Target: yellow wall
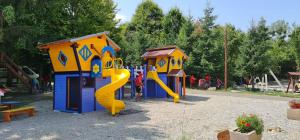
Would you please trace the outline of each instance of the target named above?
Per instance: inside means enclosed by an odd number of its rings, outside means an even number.
[[[156,58],[156,62],[155,66],[157,70],[157,72],[167,72],[168,64],[168,57],[158,57]],[[164,62],[165,64],[161,67],[159,64],[160,62]]]
[[[91,44],[93,44],[96,49],[99,53],[102,53],[102,47],[103,49],[106,45],[107,47],[106,38],[105,36],[101,36],[103,37],[100,39],[96,37],[91,38],[87,39],[81,40],[77,42],[79,46],[77,49],[78,56],[82,71],[90,71],[91,65],[91,60],[95,57],[93,56],[97,56],[102,57],[93,49],[91,49]],[[88,48],[91,52],[92,53],[91,56],[88,57],[87,60],[83,60],[85,59],[80,55],[80,50],[85,46],[89,47]]]
[[[184,54],[180,51],[177,48],[170,56],[170,60],[169,64],[168,65],[169,57],[168,59],[168,57],[158,57],[154,59],[148,59],[148,66],[151,65],[153,65],[154,61],[152,61],[156,59],[155,64],[155,66],[157,70],[157,72],[161,73],[166,72],[167,72],[171,71],[173,69],[182,69],[183,67],[183,58]],[[161,62],[163,62],[164,60],[165,63],[162,67],[158,64]],[[172,62],[172,59],[174,59],[174,65],[170,62]],[[168,66],[169,65],[169,70],[169,71],[166,70],[168,70]],[[177,62],[180,61],[180,64]],[[163,61],[161,61],[162,59]]]
[[[76,49],[81,68],[82,71],[90,71],[91,69],[91,62],[94,57],[97,56],[101,58],[102,49],[106,46],[107,46],[106,37],[105,35],[102,35],[101,39],[94,37],[86,39],[81,40],[77,42],[78,46]],[[73,49],[71,46],[71,43],[67,42],[67,43],[60,44],[58,45],[52,46],[49,48],[49,52],[53,67],[55,72],[57,72],[78,71],[78,67],[76,61],[76,60]],[[65,54],[67,58],[67,62],[65,66],[61,64],[58,58],[60,51],[62,51],[64,55]],[[80,53],[81,51],[86,45],[87,49],[82,53],[85,54],[91,54],[89,55],[85,55],[86,60],[85,58],[84,60],[84,54],[83,57]],[[106,54],[104,59],[106,60],[111,59],[111,55]],[[90,47],[92,43],[94,47],[100,54],[98,54],[95,50]]]
[[[49,49],[49,53],[50,57],[53,67],[54,71],[56,72],[73,71],[77,71],[78,69],[76,62],[76,57],[75,59],[73,48],[69,46],[72,44],[68,43],[63,43],[65,44],[62,44],[50,47]],[[58,59],[58,58],[60,51],[67,57],[66,65],[61,64],[61,63]]]
[[[183,61],[182,59],[183,57],[183,53],[181,52],[177,49],[171,54],[171,57],[169,65],[169,71],[171,71],[173,69],[182,69],[182,65]],[[172,58],[173,59],[175,63],[174,64],[173,66],[172,62]],[[180,64],[178,64],[178,59],[180,62]]]

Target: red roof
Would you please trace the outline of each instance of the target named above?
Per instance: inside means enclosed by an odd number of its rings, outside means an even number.
[[[179,49],[184,55],[184,59],[187,59],[188,58],[186,54],[180,49],[175,46],[167,46],[169,47],[156,48],[152,49],[148,49],[145,51],[148,51],[141,56],[144,58],[155,58],[161,56],[169,56],[177,49]]]

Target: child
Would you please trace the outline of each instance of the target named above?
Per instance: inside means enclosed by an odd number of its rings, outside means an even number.
[[[143,75],[140,71],[138,71],[138,75],[135,80],[136,88],[137,95],[135,100],[138,101],[140,101],[142,96],[142,93],[141,93],[143,85],[142,79]]]
[[[215,78],[217,79],[216,82],[216,89],[221,89],[223,83],[219,78]]]
[[[190,81],[190,88],[192,88],[195,83],[196,79],[193,74],[192,76],[191,74]]]

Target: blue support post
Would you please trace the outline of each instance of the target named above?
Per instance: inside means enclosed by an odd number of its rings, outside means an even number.
[[[134,92],[136,92],[135,87],[135,82],[134,71],[134,67],[130,66],[129,65],[130,69],[130,74],[131,72],[130,76],[131,88],[131,98],[134,98],[136,93]]]
[[[146,63],[143,67],[143,86],[144,84],[143,89],[143,93],[144,99],[147,99],[147,66]]]

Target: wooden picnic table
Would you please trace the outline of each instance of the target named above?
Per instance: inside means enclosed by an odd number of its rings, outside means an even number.
[[[20,102],[14,101],[4,101],[6,102],[1,102],[0,105],[5,106],[9,107],[8,108],[8,109],[12,109],[15,108],[16,105],[20,104]]]

